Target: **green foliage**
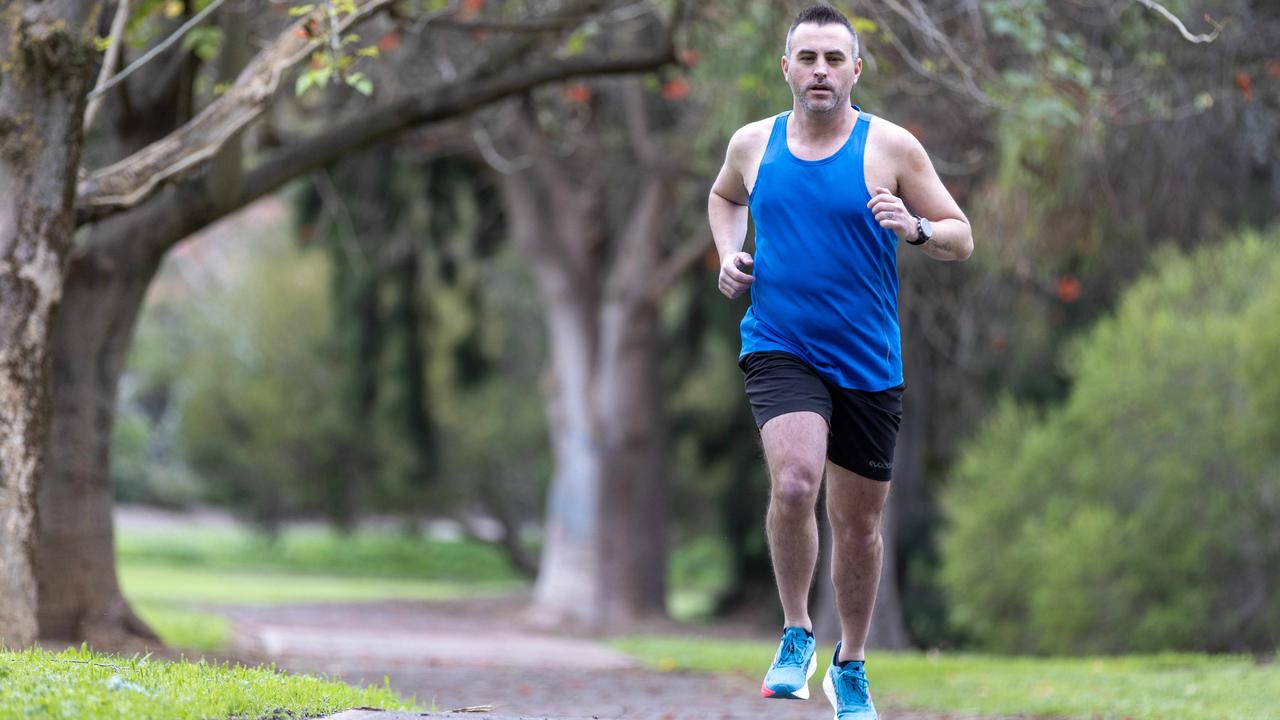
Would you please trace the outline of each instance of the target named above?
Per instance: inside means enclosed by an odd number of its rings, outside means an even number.
[[[1159,655],[1062,659],[1013,658],[969,654],[872,652],[867,665],[874,698],[882,705],[967,717],[993,715],[1001,716],[1145,720],[1192,717],[1250,720],[1274,715],[1274,698],[1280,691],[1280,666],[1273,655],[1258,662],[1248,656]],[[684,672],[734,672],[756,677],[766,669],[776,649],[776,641],[731,641],[686,635],[681,637],[637,636],[614,641],[615,646],[660,670]],[[831,657],[819,651],[819,668],[812,681],[815,693]]]
[[[943,502],[951,523],[944,536],[944,580],[954,603],[954,620],[988,648],[1024,652],[1107,652],[1173,649],[1268,649],[1280,642],[1280,546],[1274,529],[1280,518],[1280,444],[1273,442],[1280,417],[1280,386],[1270,368],[1280,347],[1280,232],[1264,237],[1251,235],[1185,256],[1170,251],[1160,255],[1153,272],[1131,286],[1114,315],[1101,321],[1069,352],[1068,371],[1074,382],[1068,399],[1042,416],[1006,401],[964,452]]]
[[[330,270],[323,256],[278,246],[265,246],[249,271],[203,301],[203,311],[192,318],[191,335],[198,338],[199,352],[190,353],[184,374],[178,438],[188,463],[219,489],[216,498],[250,508],[256,519],[269,525],[290,509],[319,508],[325,488],[341,482],[344,469],[341,453],[348,426],[332,390],[337,371],[324,346],[328,330],[327,282]]]
[[[289,674],[270,668],[251,668],[238,665],[156,661],[147,657],[102,655],[82,648],[55,653],[40,649],[0,653],[0,720],[39,717],[50,720],[201,720],[212,718],[316,717],[355,707],[372,707],[396,710],[414,710],[412,701],[405,703],[387,687],[358,689],[339,683],[304,675]]]
[[[183,37],[181,46],[184,51],[191,51],[201,60],[208,61],[216,57],[221,48],[224,38],[221,28],[215,27],[197,27],[192,29]]]

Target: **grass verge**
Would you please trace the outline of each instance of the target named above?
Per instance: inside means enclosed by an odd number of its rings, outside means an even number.
[[[322,528],[289,528],[273,540],[246,529],[194,529],[182,533],[120,532],[116,539],[117,557],[121,564],[136,563],[236,570],[248,570],[349,577],[474,582],[519,581],[519,576],[502,553],[490,544],[470,540],[440,541],[389,532],[361,531],[347,536]]]
[[[0,651],[0,720],[35,718],[54,720],[199,720],[214,718],[254,719],[324,715],[355,707],[414,710],[412,702],[406,703],[387,687],[358,688],[309,676],[288,674],[268,668],[158,661],[143,657],[124,658],[75,649],[54,653],[38,648],[16,652]]]
[[[1263,664],[1250,657],[1173,654],[1138,656],[1069,658],[1039,658],[937,653],[876,653],[869,657],[868,671],[877,703],[893,707],[944,712],[959,715],[1013,715],[1120,720],[1168,720],[1191,717],[1230,720],[1280,719],[1275,700],[1280,696],[1280,655]],[[658,669],[668,671],[734,672],[762,677],[777,647],[773,642],[715,640],[704,638],[632,637],[615,641],[614,645]],[[830,661],[830,645],[820,645],[819,668],[811,683],[811,691],[820,694],[820,682]]]
[[[117,556],[122,589],[137,613],[172,647],[215,652],[228,647],[231,629],[226,619],[194,607],[206,603],[250,605],[402,599],[435,600],[510,592],[524,584],[500,552],[488,544],[470,541],[439,541],[393,533],[365,531],[346,536],[324,529],[290,528],[272,541],[247,529],[193,529],[182,534],[122,531],[117,538]]]

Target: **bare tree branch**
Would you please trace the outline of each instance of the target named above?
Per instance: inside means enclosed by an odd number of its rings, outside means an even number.
[[[104,82],[100,82],[88,96],[92,101],[122,81],[161,53],[207,17],[227,0],[214,0],[209,5],[192,17],[167,38],[156,45],[118,74]],[[127,7],[127,0],[122,0],[121,5]]]
[[[306,25],[326,12],[321,8],[302,18],[284,31],[271,46],[259,53],[240,75],[233,87],[185,125],[157,142],[112,165],[94,172],[79,184],[77,191],[77,212],[103,216],[136,204],[153,193],[162,182],[183,172],[201,166],[216,154],[226,141],[261,113],[269,103],[285,72],[321,44],[324,38],[314,38],[304,30]],[[342,32],[391,4],[395,0],[363,0],[355,12],[342,19],[336,30]]]
[[[1183,37],[1191,43],[1206,43],[1213,42],[1219,35],[1223,29],[1223,25],[1212,20],[1209,16],[1205,16],[1206,21],[1215,27],[1211,34],[1192,34],[1177,16],[1155,0],[1135,0],[1140,4],[1159,13],[1176,26]]]
[[[85,113],[83,123],[83,134],[88,135],[96,115],[104,101],[103,94],[107,82],[114,70],[120,55],[120,50],[130,11],[130,0],[120,0],[113,18],[109,36],[109,44],[106,51],[95,88],[89,95],[89,101]]]
[[[649,290],[650,297],[656,300],[662,298],[682,274],[709,251],[714,249],[714,243],[711,234],[708,232],[685,241],[669,254],[655,274]]]
[[[610,57],[580,56],[544,60],[524,64],[518,71],[481,80],[463,79],[444,88],[437,88],[403,97],[284,148],[247,174],[239,193],[228,205],[215,207],[204,195],[202,180],[195,178],[179,183],[177,192],[166,195],[166,201],[190,203],[184,210],[189,216],[179,237],[168,240],[170,244],[217,218],[238,208],[331,161],[409,128],[460,115],[497,100],[523,93],[539,85],[584,75],[621,74],[653,70],[676,61],[673,47],[665,44],[646,53]],[[128,209],[118,205],[103,213],[103,208],[81,203],[77,200],[78,224],[83,224]]]

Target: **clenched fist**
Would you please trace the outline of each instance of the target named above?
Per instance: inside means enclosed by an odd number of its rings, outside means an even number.
[[[736,298],[746,291],[754,281],[754,277],[748,273],[753,265],[753,259],[751,255],[745,252],[728,253],[721,261],[718,283],[719,290],[727,297],[731,299]]]

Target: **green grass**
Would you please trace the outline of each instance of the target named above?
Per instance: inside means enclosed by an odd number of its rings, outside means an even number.
[[[1237,720],[1280,719],[1280,655],[1261,665],[1249,657],[1169,654],[1145,656],[1051,659],[939,653],[875,653],[869,656],[868,671],[876,700],[885,706],[959,714],[1025,715],[1118,720],[1174,720],[1184,718]],[[764,674],[777,645],[766,641],[725,641],[696,638],[634,637],[615,641],[615,646],[664,671],[738,672],[753,676]],[[831,645],[820,645],[819,667],[810,689],[820,694],[820,681],[829,663]]]
[[[82,649],[53,653],[39,648],[18,652],[0,651],[0,720],[39,718],[43,720],[191,720],[211,718],[277,718],[288,714],[317,716],[355,707],[414,710],[412,703],[406,703],[386,687],[357,688],[309,676],[286,674],[275,669],[152,660],[144,657],[127,658],[98,654]]]
[[[226,619],[193,606],[209,603],[254,605],[399,599],[435,600],[509,592],[524,584],[499,551],[485,543],[435,541],[389,533],[364,532],[345,537],[326,530],[291,529],[272,542],[246,530],[194,530],[180,534],[122,532],[117,539],[118,568],[123,592],[134,608],[169,646],[213,652],[227,648],[231,630]]]
[[[116,539],[117,557],[122,564],[135,562],[191,567],[251,570],[368,578],[396,578],[464,582],[518,581],[519,576],[499,550],[490,544],[474,541],[443,541],[407,536],[398,533],[363,531],[347,536],[327,530],[293,528],[285,531],[274,541],[247,530],[221,530],[195,529],[178,534],[162,533],[121,532]]]
[[[231,624],[225,617],[210,613],[190,610],[180,603],[140,602],[131,602],[132,608],[160,637],[167,646],[188,650],[214,652],[226,649],[229,645],[231,637]]]

